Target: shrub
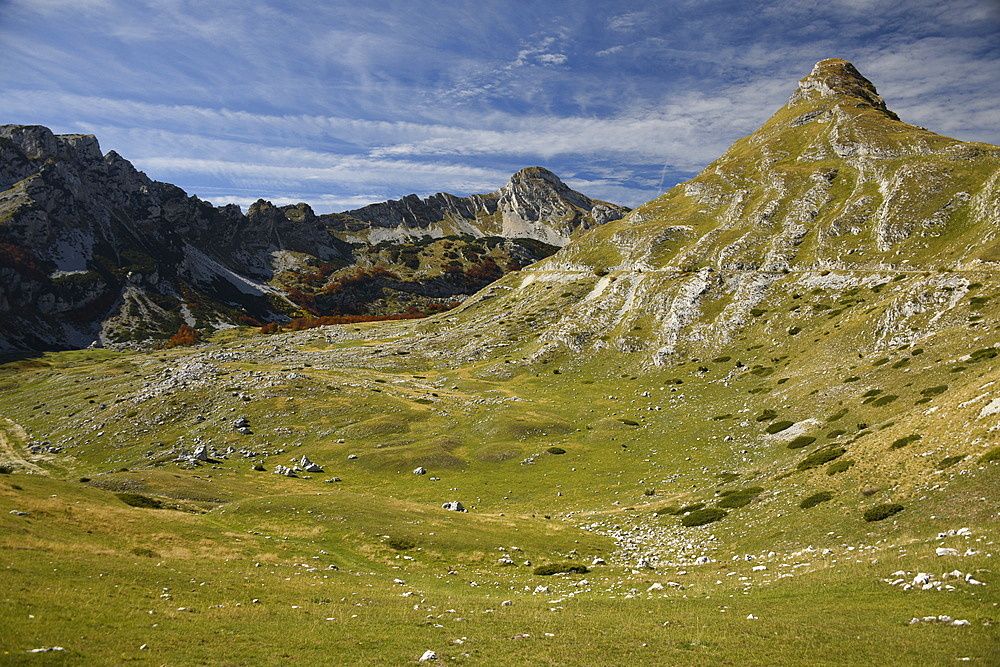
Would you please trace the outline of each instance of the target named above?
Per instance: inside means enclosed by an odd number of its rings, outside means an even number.
[[[91,480],[91,478],[87,477],[80,477],[79,480],[80,483],[89,483]]]
[[[589,573],[589,569],[583,565],[568,563],[553,563],[536,567],[533,571],[535,575],[548,576],[562,573],[581,574]]]
[[[840,460],[831,464],[827,469],[826,474],[830,476],[846,471],[856,463],[854,460]]]
[[[415,548],[417,544],[413,541],[406,538],[391,537],[385,540],[385,544],[391,548],[398,551],[403,551]]]
[[[721,494],[722,498],[716,505],[721,508],[728,508],[733,509],[742,507],[751,503],[760,493],[764,491],[764,487],[749,487],[742,489],[724,492]]]
[[[558,455],[565,454],[566,450],[560,447],[554,446],[547,448],[547,452],[554,455]]]
[[[942,459],[936,466],[938,470],[943,470],[956,464],[966,458],[965,455],[956,455]]]
[[[681,525],[689,527],[705,525],[719,520],[725,517],[728,513],[722,509],[712,508],[707,508],[694,511],[682,518]]]
[[[1000,461],[1000,447],[996,447],[983,455],[980,460],[983,463],[988,463],[993,462]]]
[[[133,555],[146,557],[155,558],[159,556],[159,554],[151,549],[143,547],[137,547],[130,550]]]
[[[826,422],[829,423],[839,420],[845,416],[850,411],[845,408],[830,416],[826,420]]]
[[[839,437],[845,434],[847,430],[841,429],[835,429],[827,434],[827,438],[832,439]]]
[[[943,393],[948,390],[948,385],[939,385],[931,387],[921,390],[920,394],[925,397],[931,397],[939,395]]]
[[[776,411],[769,409],[765,409],[762,413],[756,416],[755,419],[758,422],[769,421],[774,419],[777,415]]]
[[[191,346],[197,344],[200,339],[200,335],[197,330],[187,324],[181,324],[177,332],[166,342],[165,347],[169,348],[181,346]]]
[[[641,425],[637,422],[633,420],[629,419],[621,419],[620,421],[624,424],[630,426],[638,426]]]
[[[0,465],[0,474],[11,474],[15,471],[12,467],[5,465]]]
[[[116,496],[124,503],[133,507],[156,509],[164,508],[162,502],[158,500],[134,493],[117,493]]]
[[[786,445],[788,449],[796,449],[805,447],[816,441],[816,437],[803,435],[795,438]]]
[[[829,491],[822,491],[809,496],[802,501],[799,506],[802,509],[808,509],[824,502],[831,500],[833,496],[833,493]]]
[[[793,326],[788,329],[788,334],[792,336],[796,335],[801,332],[801,328],[797,326]]]
[[[833,448],[829,449],[823,449],[813,453],[798,464],[798,470],[807,470],[816,467],[840,457],[847,451],[843,448]]]
[[[885,395],[873,401],[872,404],[875,407],[881,407],[889,404],[900,398],[896,395]]]
[[[778,421],[771,424],[765,429],[766,433],[771,434],[775,434],[785,430],[793,426],[795,422],[786,420]]]
[[[705,507],[706,504],[703,502],[699,502],[683,507],[676,512],[677,515],[686,514],[699,510]]]
[[[880,521],[890,517],[898,513],[904,509],[903,505],[896,503],[886,503],[871,507],[864,511],[863,516],[864,520],[868,522]]]
[[[257,463],[251,468],[255,471],[261,472],[266,470],[266,469],[262,464],[258,463]]]
[[[892,443],[889,448],[891,450],[902,448],[921,439],[923,437],[919,434],[912,434],[910,435],[899,438]]]
[[[679,508],[676,506],[668,506],[659,508],[652,513],[657,516],[670,515],[675,515],[679,513]]]
[[[655,489],[651,488],[649,488],[644,490],[644,496],[650,497],[655,495]]]

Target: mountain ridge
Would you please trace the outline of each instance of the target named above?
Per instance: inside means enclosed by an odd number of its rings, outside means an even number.
[[[361,314],[382,315],[439,309],[442,302],[459,301],[507,271],[518,269],[554,251],[540,239],[564,242],[577,228],[600,223],[579,205],[621,217],[627,209],[597,203],[569,189],[549,171],[545,187],[521,186],[522,210],[549,212],[509,231],[519,236],[489,240],[506,230],[477,222],[483,211],[467,206],[472,217],[446,230],[436,220],[410,219],[413,229],[374,245],[360,239],[359,230],[378,226],[343,214],[317,216],[307,204],[276,206],[260,199],[244,213],[235,205],[214,207],[170,184],[153,181],[112,150],[103,156],[93,135],[56,135],[41,126],[0,125],[0,264],[0,311],[8,315],[0,326],[0,346],[17,348],[76,347],[166,339],[183,324],[207,331],[225,325],[284,321],[297,315]],[[452,203],[491,202],[491,215],[499,220],[516,208],[499,206],[496,193],[469,200],[447,196]],[[457,230],[465,236],[443,241]],[[344,234],[348,222],[356,234]],[[395,253],[385,246],[399,242]]]

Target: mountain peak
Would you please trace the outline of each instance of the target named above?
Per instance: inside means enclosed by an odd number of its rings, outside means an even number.
[[[888,109],[884,101],[879,95],[874,84],[866,78],[848,61],[838,58],[830,58],[818,62],[809,74],[799,82],[799,87],[791,97],[790,104],[806,99],[837,97],[854,97],[864,104],[875,108],[894,118],[898,117]]]
[[[544,167],[536,166],[524,168],[513,174],[510,180],[510,184],[518,183],[522,183],[538,179],[549,182],[554,185],[560,186],[564,185],[560,178],[554,173]]]

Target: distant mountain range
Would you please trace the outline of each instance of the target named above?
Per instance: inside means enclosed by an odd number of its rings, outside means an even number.
[[[308,205],[276,206],[260,199],[245,214],[235,205],[215,207],[169,184],[153,181],[114,151],[104,155],[92,135],[56,135],[41,126],[0,125],[0,348],[46,349],[163,340],[184,324],[203,330],[244,323],[259,324],[302,316],[431,312],[463,299],[505,273],[544,258],[586,230],[627,214],[627,208],[591,199],[565,186],[555,174],[538,167],[521,170],[498,192],[464,198],[443,193],[424,199],[410,196],[338,214],[316,215]]]

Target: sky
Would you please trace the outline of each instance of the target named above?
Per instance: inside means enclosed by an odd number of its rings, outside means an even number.
[[[652,0],[0,0],[0,123],[41,124],[58,133],[90,133],[156,180],[169,182],[215,204],[237,203],[244,208],[261,197],[277,204],[307,202],[319,213],[346,210],[412,193],[423,196],[442,191],[461,196],[497,190],[520,168],[537,165],[551,169],[572,187],[592,197],[634,207],[692,177],[737,139],[754,131],[784,103],[817,61],[834,56],[852,61],[903,120],[963,140],[1000,144],[1000,0]]]

